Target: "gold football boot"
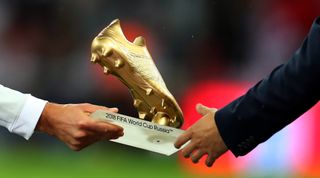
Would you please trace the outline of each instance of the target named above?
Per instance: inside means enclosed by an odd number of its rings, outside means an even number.
[[[148,51],[146,45],[145,39],[141,36],[136,38],[133,43],[127,40],[122,31],[120,26],[120,22],[117,18],[108,26],[93,40],[92,44],[91,53],[92,53],[91,60],[93,63],[97,63],[101,65],[105,74],[112,74],[121,80],[128,88],[134,100],[133,105],[138,110],[139,118],[163,125],[179,128],[183,123],[183,115],[181,110],[176,101],[167,88]]]

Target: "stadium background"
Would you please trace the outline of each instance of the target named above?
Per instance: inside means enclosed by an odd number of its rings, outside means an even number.
[[[132,105],[132,100],[125,86],[112,77],[105,77],[99,66],[90,63],[90,44],[95,35],[114,19],[119,17],[123,29],[129,41],[141,35],[146,38],[148,48],[169,89],[181,105],[186,120],[185,129],[201,117],[195,112],[194,105],[199,102],[210,106],[219,108],[241,95],[253,84],[271,71],[276,66],[287,61],[303,40],[314,18],[320,14],[320,0],[243,0],[235,1],[227,0],[195,1],[187,0],[139,1],[104,0],[80,1],[44,0],[0,0],[0,83],[11,88],[54,102],[63,103],[89,102],[107,106],[118,106],[121,113],[134,116],[138,115]],[[218,159],[212,168],[203,167],[203,161],[195,165],[178,154],[168,157],[108,142],[100,142],[89,147],[80,152],[73,152],[62,143],[44,134],[36,133],[28,142],[18,136],[10,134],[4,128],[0,128],[0,177],[60,178],[105,177],[185,177],[189,178],[226,177],[320,177],[320,131],[320,106],[318,105],[295,122],[278,133],[265,143],[260,145],[245,157],[235,158],[229,153]]]

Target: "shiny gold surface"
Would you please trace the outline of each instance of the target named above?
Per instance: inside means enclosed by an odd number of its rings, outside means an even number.
[[[138,110],[139,118],[157,123],[163,125],[179,128],[183,123],[183,117],[182,112],[176,101],[167,88],[148,51],[146,45],[145,39],[142,37],[137,37],[133,43],[127,40],[121,29],[119,20],[114,20],[111,24],[104,29],[93,41],[91,51],[92,54],[91,59],[92,62],[100,64],[103,68],[104,73],[114,75],[120,79],[128,88],[134,100],[133,105]]]

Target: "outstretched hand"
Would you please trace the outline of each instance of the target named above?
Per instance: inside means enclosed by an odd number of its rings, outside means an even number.
[[[191,160],[196,164],[204,155],[208,155],[206,161],[206,166],[211,167],[215,160],[228,150],[220,135],[215,122],[214,116],[217,109],[213,108],[209,108],[201,104],[197,104],[196,108],[197,112],[203,116],[202,118],[189,128],[181,135],[178,138],[174,144],[176,148],[179,148],[186,143],[190,141],[186,147],[182,149],[182,153],[185,158],[191,157]]]
[[[37,124],[36,130],[41,131],[54,136],[61,140],[73,150],[78,151],[93,143],[94,143],[100,140],[106,140],[115,139],[123,135],[123,128],[105,121],[94,120],[89,117],[89,113],[90,114],[97,110],[105,110],[111,112],[118,112],[118,108],[110,108],[84,103],[86,104],[69,104],[63,105],[59,104],[47,103]]]

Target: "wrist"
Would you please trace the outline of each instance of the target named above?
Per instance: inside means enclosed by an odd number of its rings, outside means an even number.
[[[41,114],[40,118],[36,126],[36,130],[42,132],[49,133],[47,134],[52,135],[51,131],[50,130],[50,118],[52,114],[52,113],[55,109],[57,104],[55,104],[48,102],[45,106],[42,113]]]

